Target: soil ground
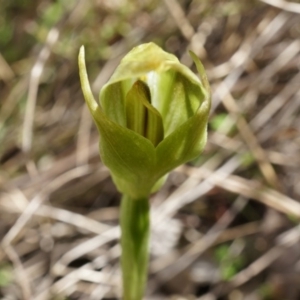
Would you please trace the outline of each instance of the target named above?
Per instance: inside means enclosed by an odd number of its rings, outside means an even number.
[[[251,300],[300,300],[300,183],[300,21],[300,3],[280,0],[246,1],[155,0],[135,1],[123,0],[83,1],[14,0],[1,2],[0,26],[0,298],[5,300],[92,299],[121,299],[119,259],[120,253],[118,220],[120,196],[98,154],[98,134],[85,105],[79,83],[77,57],[80,45],[85,44],[88,71],[95,95],[109,78],[122,57],[134,46],[146,42],[153,41],[176,56],[195,71],[187,50],[192,49],[204,63],[212,89],[212,103],[207,146],[198,159],[173,171],[161,191],[151,197],[152,217],[151,257],[146,299]]]

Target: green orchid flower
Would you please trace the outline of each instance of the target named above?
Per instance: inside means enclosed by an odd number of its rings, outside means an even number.
[[[147,43],[134,48],[124,57],[110,79],[103,87],[100,93],[100,105],[95,101],[90,88],[85,64],[84,49],[81,47],[79,57],[79,66],[81,83],[84,96],[100,135],[100,155],[104,163],[110,170],[113,179],[119,191],[133,199],[147,197],[162,184],[166,174],[176,167],[193,159],[199,155],[206,144],[207,124],[211,101],[210,90],[203,66],[194,53],[190,52],[199,73],[200,79],[188,68],[180,62],[175,56],[164,51],[154,43]]]
[[[84,50],[82,46],[79,55],[79,67],[81,83],[84,97],[100,134],[100,155],[103,161],[110,170],[113,179],[119,191],[123,194],[121,205],[120,221],[122,234],[121,238],[122,256],[121,260],[123,279],[123,300],[142,300],[147,277],[148,255],[148,243],[150,226],[149,215],[150,208],[148,198],[151,192],[155,191],[162,185],[167,174],[176,167],[197,157],[203,149],[206,142],[207,128],[207,123],[210,107],[210,90],[203,66],[194,53],[190,52],[199,73],[200,79],[185,66],[181,64],[175,56],[164,51],[153,43],[147,43],[134,48],[123,59],[108,82],[103,87],[100,93],[100,104],[94,98],[90,87],[85,64]]]

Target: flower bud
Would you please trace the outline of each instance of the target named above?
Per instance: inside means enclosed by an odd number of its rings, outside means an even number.
[[[210,90],[203,66],[194,53],[190,52],[199,73],[200,79],[185,66],[181,64],[175,56],[164,51],[153,43],[147,43],[134,48],[124,57],[108,82],[103,87],[100,93],[100,106],[94,99],[90,88],[85,65],[84,48],[81,47],[79,58],[79,66],[82,89],[87,104],[90,110],[100,135],[100,155],[103,161],[110,170],[114,181],[119,191],[133,198],[148,196],[159,184],[161,178],[176,167],[193,159],[199,155],[206,144],[207,124],[210,106]]]

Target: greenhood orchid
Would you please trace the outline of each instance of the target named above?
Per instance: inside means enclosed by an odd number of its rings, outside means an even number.
[[[79,66],[82,89],[85,99],[100,135],[100,155],[105,165],[110,169],[112,177],[119,191],[135,199],[146,197],[161,184],[166,174],[176,167],[193,159],[200,154],[206,144],[207,124],[210,107],[210,90],[203,66],[194,53],[189,52],[195,63],[200,76],[199,78],[173,55],[164,51],[154,43],[147,43],[133,48],[122,60],[110,79],[103,87],[100,93],[100,104],[96,102],[92,94],[89,83],[85,63],[84,48],[81,47],[79,57]]]

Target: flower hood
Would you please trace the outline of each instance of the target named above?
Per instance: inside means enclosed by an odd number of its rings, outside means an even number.
[[[149,194],[159,180],[174,168],[193,159],[199,155],[206,144],[207,124],[211,102],[209,86],[203,66],[194,53],[190,52],[199,73],[200,79],[188,68],[179,62],[175,56],[164,51],[154,43],[147,43],[134,48],[124,57],[110,79],[102,88],[100,94],[100,105],[95,101],[90,88],[85,65],[84,48],[81,48],[79,56],[79,64],[81,83],[84,96],[100,134],[100,156],[111,172],[113,178],[120,192],[136,197]],[[141,134],[140,129],[145,131]]]

